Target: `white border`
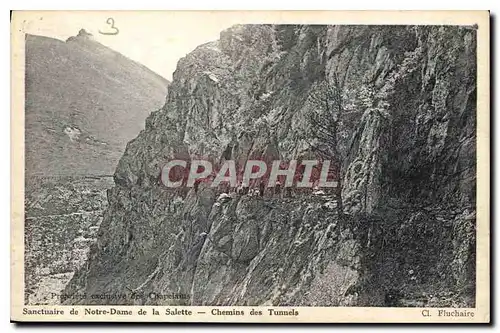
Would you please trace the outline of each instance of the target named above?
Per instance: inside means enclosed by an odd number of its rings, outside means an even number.
[[[171,4],[163,9],[310,9],[401,9],[491,9],[494,14],[499,12],[500,2],[496,0],[482,1],[440,1],[424,0],[406,3],[399,1],[388,1],[384,0],[372,1],[368,0],[364,1],[352,0],[348,1],[344,4],[330,3],[314,0],[303,1],[297,5],[292,2],[278,2],[256,0],[246,4],[236,4],[232,1],[224,1],[214,0],[209,2],[203,1],[184,0],[181,5]],[[11,3],[4,2],[0,5],[5,16],[3,23],[0,27],[3,45],[8,45],[2,54],[4,75],[2,75],[4,88],[0,90],[3,96],[4,105],[6,110],[1,114],[0,123],[0,151],[3,156],[7,156],[0,165],[0,174],[6,179],[10,179],[10,112],[6,112],[10,107],[10,25],[5,18],[7,9],[93,9],[97,10],[108,9],[139,9],[123,1],[108,1],[103,6],[102,1],[88,0],[81,3],[49,0],[43,2],[43,8],[40,7],[40,2],[34,1],[19,0]],[[9,180],[1,191],[0,209],[6,222],[10,220],[10,197]],[[12,331],[14,326],[8,324],[10,311],[10,302],[1,302],[4,318],[1,332]],[[161,1],[141,0],[140,9],[156,9]],[[3,295],[10,295],[10,276],[6,273],[3,285]],[[9,223],[4,223],[2,233],[5,244],[9,242]],[[6,267],[11,258],[5,249],[0,256],[4,267]],[[152,332],[163,330],[167,327],[151,327]],[[365,327],[364,329],[386,330],[384,327]],[[498,35],[494,34],[495,44],[495,51],[497,51]],[[52,331],[51,327],[39,328],[40,331]],[[497,129],[500,121],[497,115],[494,125]],[[184,329],[181,327],[168,327],[169,330]],[[66,327],[62,329],[73,331],[79,329]],[[493,97],[497,91],[496,87],[492,87]],[[121,327],[118,329],[129,331],[128,327]],[[499,144],[495,144],[495,153],[499,148]],[[335,327],[336,330],[342,330],[346,327]],[[436,328],[426,327],[426,330],[436,330]],[[493,205],[498,207],[497,197]],[[493,75],[498,74],[498,67]],[[498,247],[494,246],[496,255]],[[494,110],[496,103],[491,107]],[[300,329],[287,327],[287,329]],[[497,315],[492,313],[492,318]],[[497,185],[498,178],[494,184]],[[263,326],[258,329],[265,329]]]

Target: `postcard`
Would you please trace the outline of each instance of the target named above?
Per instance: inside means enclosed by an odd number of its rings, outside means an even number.
[[[273,323],[486,323],[490,321],[490,162],[489,11],[14,11],[12,17],[12,118],[11,320],[16,322],[75,321]]]

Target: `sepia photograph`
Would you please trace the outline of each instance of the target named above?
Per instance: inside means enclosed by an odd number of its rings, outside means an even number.
[[[17,11],[12,16],[13,97],[12,122],[14,157],[12,240],[13,319],[21,321],[97,321],[342,322],[489,322],[489,12],[280,12],[84,12]]]

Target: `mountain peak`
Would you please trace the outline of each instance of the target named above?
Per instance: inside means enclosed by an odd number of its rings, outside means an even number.
[[[28,174],[55,175],[65,174],[66,170],[71,170],[72,174],[111,174],[127,142],[136,136],[143,129],[145,117],[152,111],[163,106],[167,89],[167,81],[147,68],[92,39],[92,35],[82,28],[65,42],[47,37],[29,37],[26,44],[26,74],[28,78],[36,77],[37,81],[26,86],[27,105],[25,113],[29,114],[26,121],[30,129],[26,138],[33,148],[27,150],[26,159]],[[82,159],[77,168],[64,166],[75,164],[75,155]],[[48,141],[39,144],[34,141],[36,137],[45,137]],[[119,128],[118,133],[112,134],[109,128]],[[53,156],[58,156],[59,162],[55,165]],[[55,114],[49,113],[45,110],[58,110]]]
[[[82,28],[78,33],[77,37],[88,39],[93,39],[93,35],[85,30],[85,29]]]
[[[66,41],[68,42],[75,41],[95,41],[93,34],[90,33],[83,28],[81,29],[80,29],[77,35],[69,37]]]

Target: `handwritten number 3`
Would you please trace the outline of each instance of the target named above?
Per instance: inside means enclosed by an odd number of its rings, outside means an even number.
[[[100,33],[104,35],[117,35],[119,33],[119,29],[114,26],[114,19],[110,17],[106,21],[107,24],[111,25],[111,29],[114,29],[114,32],[103,32],[99,30],[99,34]]]

